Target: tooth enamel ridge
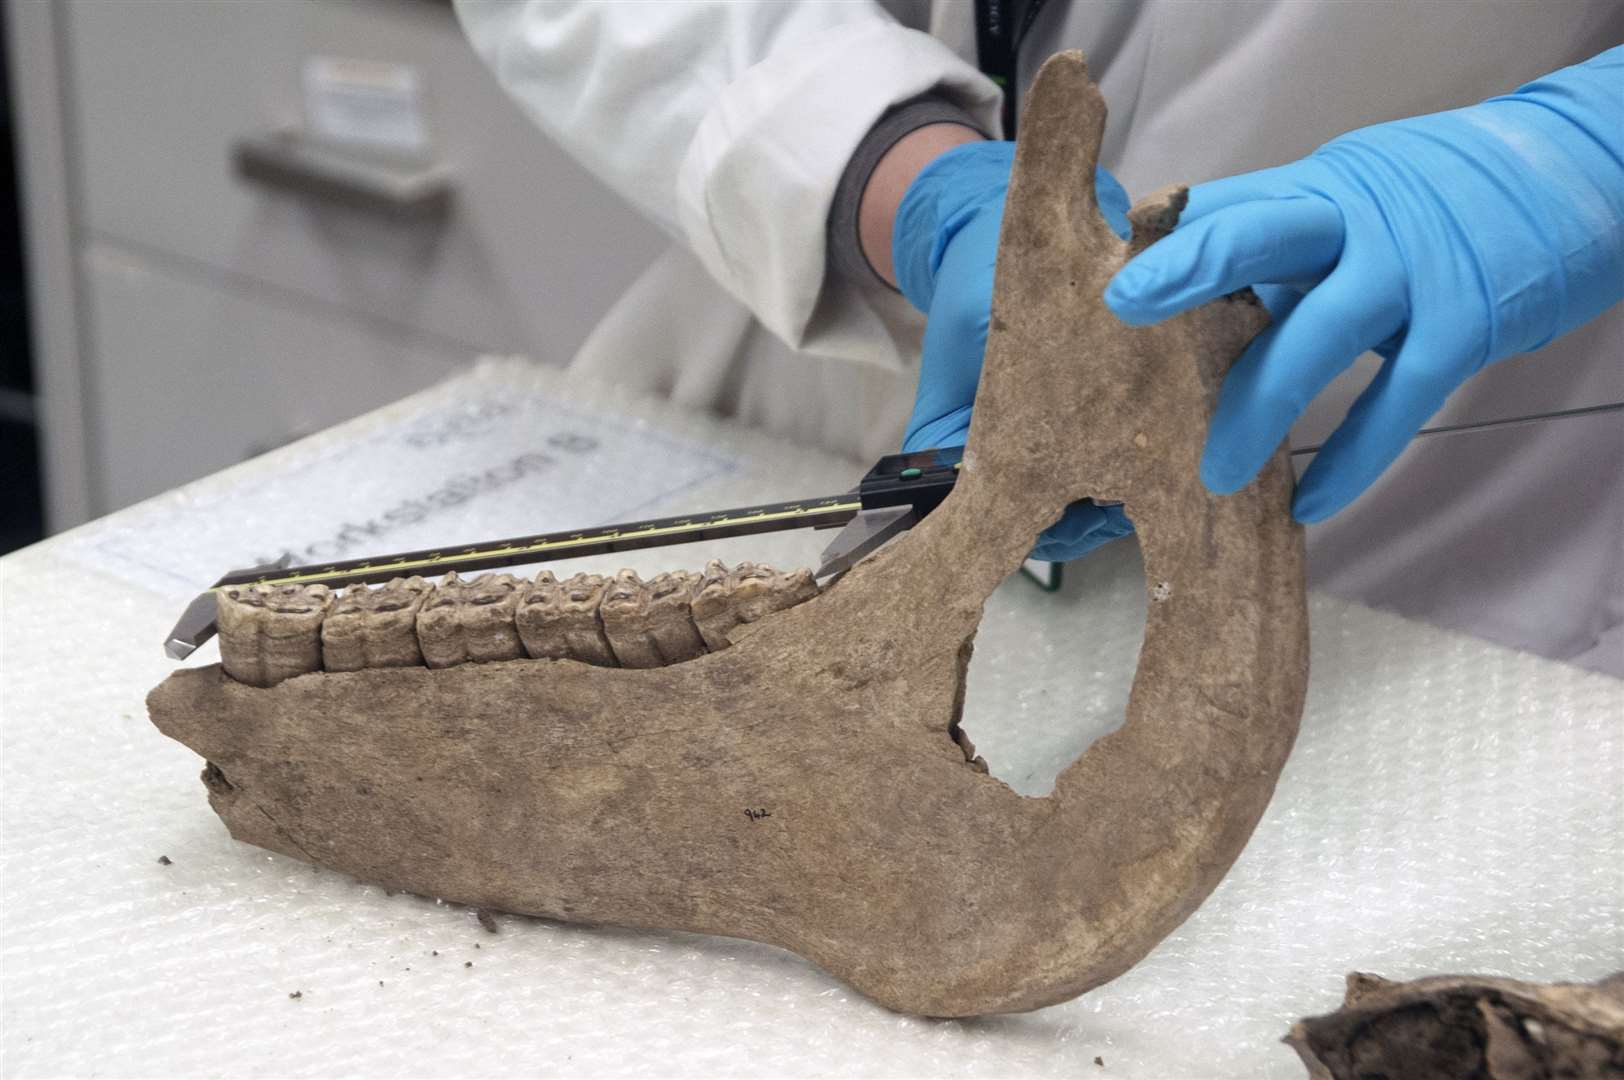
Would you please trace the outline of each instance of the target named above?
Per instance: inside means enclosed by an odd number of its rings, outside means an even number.
[[[785,573],[746,561],[731,569],[713,560],[702,574],[687,570],[664,571],[646,582],[628,568],[609,577],[581,572],[561,582],[546,569],[528,581],[500,572],[465,579],[452,572],[436,585],[419,577],[397,578],[378,588],[355,584],[336,594],[324,586],[233,586],[217,593],[222,667],[235,681],[265,688],[301,673],[420,666],[434,668],[507,660],[571,660],[602,667],[653,668],[684,662],[728,647],[768,616],[817,596],[819,590],[809,569]]]

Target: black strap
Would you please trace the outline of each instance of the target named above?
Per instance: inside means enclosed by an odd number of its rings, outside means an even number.
[[[1005,138],[1014,139],[1016,132],[1018,95],[1017,78],[1017,64],[1020,45],[1045,4],[1045,0],[975,0],[977,58],[980,70],[991,78],[1003,91],[1003,122]]]

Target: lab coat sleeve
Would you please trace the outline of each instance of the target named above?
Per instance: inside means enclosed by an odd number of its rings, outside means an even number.
[[[893,105],[930,90],[962,107],[988,131],[999,131],[999,89],[933,37],[901,25],[871,0],[842,3],[606,3],[533,0],[456,0],[456,9],[469,39],[501,83],[547,133],[633,204],[689,246],[712,275],[778,337],[799,350],[895,365],[902,361],[873,305],[888,303],[826,270],[825,223],[844,165],[869,128]]]

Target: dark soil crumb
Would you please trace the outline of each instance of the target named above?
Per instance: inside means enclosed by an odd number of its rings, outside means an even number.
[[[479,943],[475,943],[474,946],[476,949],[480,949],[481,945]]]
[[[439,955],[437,950],[431,950],[431,955],[433,956],[437,956]]]
[[[1104,1067],[1105,1064],[1101,1056],[1096,1056],[1093,1063],[1100,1067]]]
[[[498,932],[498,928],[493,913],[485,909],[479,909],[477,912],[477,920],[482,929],[489,933],[494,934]]]
[[[172,860],[166,855],[160,855],[157,860],[158,864],[165,866],[172,865]]]
[[[288,994],[288,998],[295,1000],[302,999],[302,990],[296,990]]]
[[[383,987],[385,984],[384,980],[380,979],[378,983],[379,987]]]
[[[470,968],[474,965],[472,961],[465,961],[464,966],[466,968]]]

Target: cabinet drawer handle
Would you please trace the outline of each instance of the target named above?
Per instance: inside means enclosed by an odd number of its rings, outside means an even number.
[[[232,156],[237,175],[261,184],[339,204],[398,217],[416,219],[441,219],[449,212],[453,185],[445,171],[436,165],[401,161],[315,142],[295,132],[279,131],[240,137],[233,143]]]

